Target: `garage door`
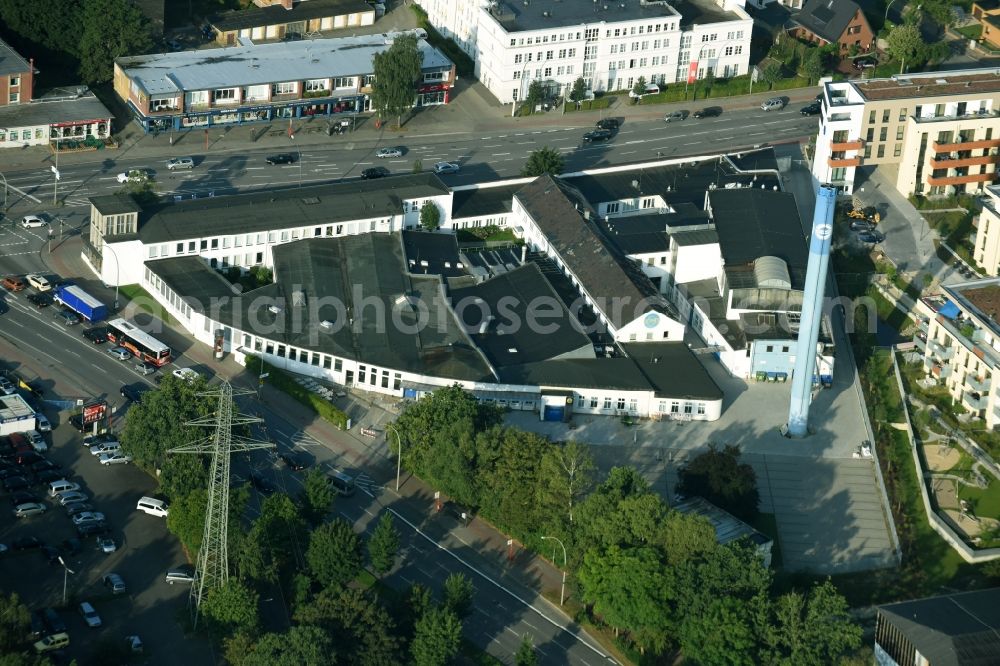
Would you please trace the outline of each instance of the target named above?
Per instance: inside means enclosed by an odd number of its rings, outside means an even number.
[[[564,420],[563,419],[565,407],[561,406],[545,406],[543,413],[543,420],[556,422]]]

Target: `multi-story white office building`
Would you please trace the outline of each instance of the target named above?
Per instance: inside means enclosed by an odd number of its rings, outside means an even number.
[[[595,2],[548,0],[418,0],[434,26],[453,39],[476,61],[476,75],[503,104],[523,99],[531,81],[541,81],[554,92],[563,93],[580,76],[592,91],[629,90],[640,76],[650,83],[669,84],[713,76],[721,79],[748,73],[752,19],[744,9],[744,0],[600,0]]]

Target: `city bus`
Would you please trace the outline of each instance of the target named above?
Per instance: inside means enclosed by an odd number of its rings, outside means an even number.
[[[157,367],[161,367],[171,361],[171,352],[169,347],[150,335],[142,331],[138,327],[124,319],[118,318],[107,323],[107,336],[109,341],[127,349],[138,358]]]

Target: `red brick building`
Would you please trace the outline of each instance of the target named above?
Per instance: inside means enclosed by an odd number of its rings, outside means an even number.
[[[787,31],[797,38],[823,45],[835,43],[839,45],[839,54],[846,55],[855,44],[860,52],[867,52],[873,47],[875,39],[873,31],[859,6],[850,0],[809,0],[791,20],[793,25]]]
[[[33,66],[7,44],[0,39],[0,106],[28,103],[32,100],[33,88]]]

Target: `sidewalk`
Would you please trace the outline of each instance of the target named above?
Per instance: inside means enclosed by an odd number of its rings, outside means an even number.
[[[663,104],[632,104],[623,94],[606,110],[562,113],[560,109],[525,117],[511,118],[511,105],[501,105],[480,82],[460,80],[456,83],[454,101],[447,105],[418,109],[404,124],[400,131],[390,132],[387,124],[377,131],[371,117],[359,116],[356,130],[347,134],[328,136],[325,130],[334,117],[317,116],[292,120],[293,140],[288,137],[289,121],[275,120],[270,123],[211,127],[206,134],[204,129],[145,135],[138,126],[131,122],[116,134],[120,142],[120,148],[76,153],[60,153],[59,162],[66,165],[123,160],[161,160],[190,154],[221,153],[242,153],[249,149],[267,149],[286,152],[316,147],[353,149],[356,142],[393,143],[433,137],[471,135],[532,128],[592,127],[602,116],[646,121],[661,119],[667,112],[684,109],[692,112],[705,106],[718,106],[726,110],[757,108],[763,100],[776,96],[788,99],[791,105],[812,101],[818,91],[816,86],[775,92],[767,91],[746,95]],[[2,154],[7,170],[46,168],[54,161],[52,153],[45,146],[4,150]]]
[[[338,465],[365,471],[382,489],[375,497],[381,505],[391,508],[448,549],[461,551],[463,559],[495,580],[515,589],[521,597],[535,604],[542,590],[558,592],[563,572],[544,559],[515,545],[515,558],[508,561],[508,537],[481,520],[475,519],[467,526],[460,525],[457,520],[434,511],[434,490],[415,477],[404,473],[399,493],[395,492],[395,460],[382,436],[374,441],[356,434],[361,427],[378,426],[390,420],[391,414],[376,405],[370,405],[364,418],[356,419],[350,431],[341,431],[283,392],[265,384],[261,392],[263,407],[300,428],[338,455]],[[72,277],[90,293],[107,302],[113,302],[114,290],[105,287],[97,280],[80,256],[82,242],[77,235],[54,247],[52,254],[43,253],[42,257],[51,270],[59,275]],[[237,387],[256,389],[256,376],[234,362],[230,354],[222,361],[216,361],[212,348],[193,341],[183,354],[194,364],[208,368]],[[136,308],[121,296],[123,305],[118,315],[129,318],[136,314]],[[164,328],[190,342],[191,336],[184,330],[164,322]],[[564,628],[572,631],[575,625],[566,617]],[[557,608],[549,604],[548,610]]]

